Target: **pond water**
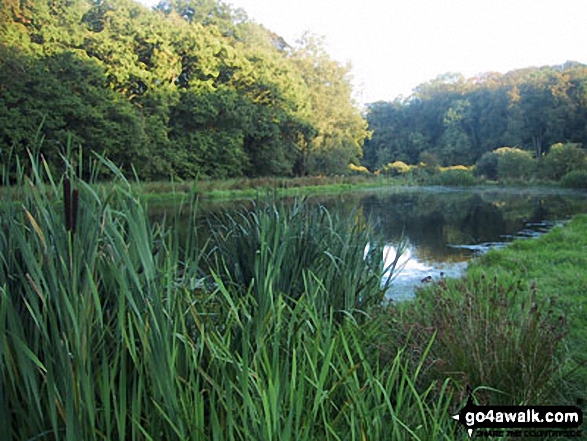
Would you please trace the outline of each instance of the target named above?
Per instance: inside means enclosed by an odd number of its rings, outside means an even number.
[[[533,238],[568,220],[574,215],[587,212],[587,192],[545,189],[455,189],[440,187],[420,187],[386,189],[372,193],[343,195],[336,200],[324,202],[334,210],[353,206],[375,221],[387,241],[387,259],[392,260],[395,256],[395,250],[402,237],[407,241],[407,247],[400,260],[403,268],[395,274],[388,296],[394,299],[403,299],[413,297],[415,289],[426,280],[437,280],[442,277],[455,277],[463,272],[471,258],[490,249],[502,247],[516,238]]]
[[[453,277],[461,274],[471,258],[492,248],[502,247],[515,238],[532,238],[540,235],[580,213],[587,213],[587,192],[538,188],[524,189],[479,188],[473,189],[459,189],[440,187],[402,187],[345,193],[341,195],[312,197],[311,201],[325,205],[329,210],[343,216],[362,216],[373,221],[387,243],[385,250],[388,259],[392,261],[395,256],[395,251],[402,238],[406,241],[407,247],[400,259],[401,270],[394,273],[388,297],[399,300],[413,297],[416,288],[422,285],[422,280],[437,280],[441,277]],[[239,202],[201,204],[204,214],[246,206],[245,202]]]

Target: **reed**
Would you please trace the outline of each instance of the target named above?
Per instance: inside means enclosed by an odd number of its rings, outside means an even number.
[[[364,312],[382,303],[388,284],[381,284],[382,274],[391,269],[386,267],[382,248],[383,240],[376,233],[371,223],[359,213],[354,213],[349,220],[333,215],[323,205],[313,206],[301,198],[290,204],[279,202],[258,202],[250,208],[218,216],[209,223],[212,244],[210,266],[217,273],[223,273],[225,281],[243,294],[252,293],[261,311],[267,311],[276,295],[285,294],[295,300],[304,295],[314,303],[321,314],[326,315],[332,310],[337,317],[350,313]]]
[[[362,227],[345,228],[322,208],[312,213],[306,205],[295,205],[290,211],[271,204],[238,216],[217,231],[210,246],[198,242],[196,187],[186,199],[178,200],[178,212],[157,223],[150,222],[144,204],[118,169],[104,158],[97,158],[96,167],[105,167],[116,182],[100,188],[77,177],[99,175],[96,170],[83,173],[67,160],[62,174],[56,176],[42,158],[31,153],[31,167],[17,176],[18,201],[0,206],[0,414],[0,429],[3,439],[125,440],[194,439],[210,440],[421,439],[456,439],[462,435],[449,417],[450,403],[449,382],[419,384],[426,351],[414,366],[402,347],[393,348],[393,357],[384,360],[368,349],[379,328],[378,320],[362,320],[381,297],[381,257],[371,252],[364,259],[366,234]],[[187,235],[179,235],[177,224],[185,209],[190,213]],[[244,249],[236,264],[232,255],[239,242]]]

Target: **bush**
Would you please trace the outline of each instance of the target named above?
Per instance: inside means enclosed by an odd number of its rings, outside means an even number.
[[[405,163],[401,161],[395,161],[384,166],[383,171],[387,174],[394,176],[398,176],[403,175],[409,172],[411,168]]]
[[[579,170],[587,170],[587,153],[577,144],[568,143],[564,144],[560,143],[552,146],[549,154],[545,156],[542,162],[541,173],[544,178],[555,180],[560,180],[566,174],[572,171]]]
[[[370,174],[369,170],[364,166],[358,166],[352,163],[348,165],[349,170],[352,172],[359,174]]]
[[[494,151],[498,156],[497,172],[499,179],[527,179],[534,176],[536,169],[536,161],[530,152],[515,148],[503,147]]]
[[[470,171],[471,169],[472,168],[464,165],[451,165],[453,166],[441,167],[440,168],[441,171],[455,170]]]
[[[485,152],[476,163],[476,167],[474,172],[475,176],[484,177],[490,180],[496,180],[498,177],[498,162],[499,156],[494,152]]]
[[[431,178],[431,184],[435,185],[450,186],[471,186],[476,184],[476,180],[470,171],[466,170],[456,169],[447,169],[449,170],[442,171]]]
[[[576,170],[568,173],[563,176],[560,181],[561,186],[568,188],[587,188],[587,170]]]

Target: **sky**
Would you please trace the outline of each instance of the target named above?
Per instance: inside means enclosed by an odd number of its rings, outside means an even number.
[[[587,62],[587,0],[581,0],[275,0],[228,0],[234,7],[244,9],[250,19],[262,24],[292,44],[306,31],[325,37],[327,51],[332,58],[344,64],[350,62],[356,101],[361,104],[382,100],[390,101],[400,95],[408,96],[416,86],[447,72],[458,72],[468,77],[487,72],[507,72],[514,69],[534,66],[555,65],[570,61]],[[158,0],[140,0],[147,5],[154,5]]]

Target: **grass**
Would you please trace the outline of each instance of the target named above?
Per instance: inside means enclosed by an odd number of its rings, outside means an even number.
[[[403,185],[403,182],[385,177],[358,175],[348,176],[313,176],[293,178],[240,178],[221,180],[198,180],[198,193],[200,198],[216,200],[257,198],[261,196],[279,197],[284,196],[305,196],[311,194],[334,194],[348,191],[352,189],[362,189],[375,188],[383,186],[390,186]],[[135,190],[146,196],[150,203],[165,202],[170,193],[187,195],[193,186],[193,182],[154,182],[135,184]]]
[[[279,439],[406,439],[467,439],[463,430],[450,418],[472,389],[479,402],[585,404],[585,318],[587,217],[581,217],[537,240],[516,242],[505,249],[489,253],[471,265],[467,279],[443,282],[420,293],[417,304],[382,306],[384,261],[376,231],[359,215],[341,220],[321,207],[310,207],[303,199],[292,204],[259,203],[251,209],[214,218],[208,243],[198,242],[198,187],[170,193],[178,205],[175,213],[156,223],[148,219],[143,193],[104,158],[98,162],[116,177],[111,185],[97,185],[78,179],[79,170],[66,161],[63,175],[55,176],[41,158],[32,157],[29,173],[17,167],[17,186],[10,203],[0,205],[0,408],[3,439],[200,439],[204,440]]]
[[[587,216],[583,215],[537,239],[516,241],[503,249],[492,251],[472,261],[463,279],[445,280],[419,291],[415,303],[393,305],[386,311],[388,324],[379,337],[383,341],[405,342],[417,359],[425,351],[432,335],[434,340],[423,366],[425,381],[450,378],[454,396],[462,400],[471,390],[479,403],[516,405],[521,404],[544,405],[548,404],[577,405],[586,410],[587,372],[587,271]]]
[[[587,268],[587,216],[578,216],[563,227],[556,228],[547,234],[535,240],[526,240],[518,241],[498,252],[494,251],[487,254],[474,263],[468,271],[474,275],[485,271],[488,275],[508,273],[520,278],[526,287],[536,284],[538,288],[536,295],[541,299],[552,297],[557,299],[557,310],[564,312],[568,325],[568,336],[565,341],[569,359],[566,367],[569,372],[567,382],[569,400],[584,404],[587,399],[587,329],[587,277],[585,268]]]
[[[263,206],[237,220],[224,219],[209,245],[197,243],[197,200],[195,190],[166,221],[150,223],[144,204],[115,166],[102,158],[101,162],[117,179],[106,188],[83,182],[69,162],[63,176],[56,176],[41,159],[33,158],[30,174],[19,173],[19,200],[0,206],[0,428],[4,439],[124,440],[177,439],[228,440],[457,439],[465,436],[449,416],[453,405],[449,380],[422,382],[423,368],[430,344],[416,361],[407,347],[397,347],[383,359],[373,342],[380,333],[381,320],[372,320],[381,297],[382,254],[375,252],[363,259],[367,225],[346,228],[324,210],[310,212],[301,202],[290,211],[276,205]],[[185,210],[191,214],[186,235],[180,235],[176,224]],[[282,273],[282,262],[301,263],[296,272]],[[243,258],[235,265],[233,252],[241,245]]]
[[[566,317],[558,311],[554,300],[538,298],[536,284],[526,288],[521,280],[513,278],[504,273],[490,278],[471,276],[462,279],[441,281],[431,288],[420,292],[418,302],[406,311],[404,321],[409,319],[412,344],[418,348],[424,348],[433,333],[437,336],[430,352],[429,375],[433,378],[450,378],[460,394],[465,395],[468,390],[476,390],[476,399],[485,404],[556,404],[567,398],[558,394],[564,369],[560,369],[564,363],[566,355],[563,349],[563,341],[566,336]]]

